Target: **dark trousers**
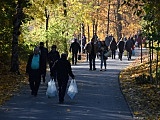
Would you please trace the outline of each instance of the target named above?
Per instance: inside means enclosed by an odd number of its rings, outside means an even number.
[[[122,60],[123,51],[119,51],[119,59]]]
[[[92,70],[92,68],[95,69],[95,61],[96,55],[89,54],[89,60],[90,70]]]
[[[128,60],[131,59],[132,54],[132,50],[130,49],[128,49],[127,52]]]
[[[37,95],[38,90],[40,85],[41,77],[40,71],[38,70],[31,70],[29,76],[29,82],[30,88],[32,92],[32,94]]]
[[[59,92],[59,102],[64,102],[64,99],[65,95],[68,82],[68,80],[58,80]]]
[[[72,64],[75,64],[76,66],[77,62],[77,53],[72,53]]]
[[[115,59],[116,50],[112,50],[112,59]]]

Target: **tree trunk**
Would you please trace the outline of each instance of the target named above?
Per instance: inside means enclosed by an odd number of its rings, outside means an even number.
[[[120,7],[120,0],[117,0],[117,7],[116,11],[117,15],[117,23],[116,21],[117,25],[117,39],[120,40],[118,39],[122,37],[121,30],[122,32],[122,26],[121,19],[122,21],[121,13],[120,15],[118,11]]]
[[[12,46],[12,50],[11,63],[11,67],[10,71],[12,72],[16,72],[16,73],[20,74],[19,71],[19,64],[18,49],[18,38],[20,34],[20,29],[19,31],[20,27],[22,18],[22,4],[21,0],[18,0],[16,8],[16,12],[14,16],[13,25],[13,33]]]
[[[68,53],[67,42],[67,38],[66,38],[68,34],[65,34],[66,31],[62,31],[62,34],[65,35],[64,44],[64,52],[67,53]],[[64,13],[64,17],[67,17],[67,9],[66,11],[67,7],[66,0],[63,0],[63,5],[64,11],[63,9]],[[67,23],[67,22],[66,21],[66,23]]]
[[[109,21],[110,17],[110,0],[108,0],[108,13],[107,17],[108,15],[107,22],[107,36],[109,32],[109,25],[110,19]]]
[[[48,30],[49,18],[49,13],[47,9],[48,8],[45,8],[45,12],[46,20],[46,30],[47,36],[46,37],[47,41],[46,39],[46,46],[48,50],[48,32],[47,34]]]

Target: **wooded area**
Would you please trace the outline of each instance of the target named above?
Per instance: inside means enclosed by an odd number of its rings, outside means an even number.
[[[11,61],[11,71],[19,73],[19,60],[26,57],[23,56],[28,54],[28,50],[32,50],[33,46],[37,45],[41,41],[45,42],[49,50],[53,43],[54,44],[58,45],[58,50],[61,52],[68,52],[68,46],[73,37],[77,37],[80,41],[82,34],[85,34],[89,42],[95,32],[99,36],[100,40],[104,40],[107,33],[115,36],[117,41],[120,37],[125,36],[129,37],[129,36],[137,33],[137,31],[141,29],[140,23],[140,19],[136,15],[132,14],[131,9],[125,5],[121,5],[125,2],[121,0],[68,0],[36,0],[14,0],[11,2],[8,0],[2,0],[0,7],[1,15],[0,14],[1,19],[0,24],[1,24],[0,33],[0,41],[1,49],[0,47],[1,57],[2,57],[7,55]]]
[[[6,74],[10,71],[17,74],[21,74],[20,68],[26,69],[25,68],[26,59],[31,51],[32,52],[34,46],[39,45],[39,42],[45,42],[45,46],[50,50],[50,48],[53,44],[57,45],[57,48],[60,53],[64,52],[68,53],[69,47],[71,40],[75,37],[81,40],[82,35],[85,34],[87,38],[87,42],[89,42],[95,32],[101,40],[104,40],[107,34],[112,34],[116,39],[117,42],[123,36],[129,37],[137,34],[143,38],[145,37],[147,42],[147,46],[149,50],[149,53],[147,57],[148,61],[141,58],[140,62],[146,63],[146,65],[136,66],[136,70],[142,68],[141,66],[147,66],[147,72],[143,70],[142,74],[135,73],[134,78],[139,82],[148,82],[156,86],[156,90],[159,90],[160,78],[159,48],[160,36],[160,5],[159,0],[1,0],[0,9],[0,49],[0,67],[1,65],[0,75]],[[14,78],[16,76],[10,75]],[[0,77],[2,79],[4,77]]]

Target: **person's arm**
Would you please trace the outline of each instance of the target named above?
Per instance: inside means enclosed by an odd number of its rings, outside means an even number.
[[[56,82],[57,74],[56,76],[57,72],[56,74],[57,68],[57,61],[55,62],[54,63],[51,69],[51,75],[50,75]]]
[[[69,51],[71,52],[72,48],[72,44],[71,43]]]
[[[71,65],[69,61],[68,60],[68,64],[69,76],[73,79],[75,79],[75,77],[72,71]]]

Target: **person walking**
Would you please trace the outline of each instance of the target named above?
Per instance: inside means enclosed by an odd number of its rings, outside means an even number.
[[[29,56],[26,68],[26,72],[29,76],[29,83],[31,91],[31,95],[37,96],[38,90],[40,85],[41,79],[41,75],[44,74],[46,68],[43,66],[43,62],[44,62],[40,53],[40,51],[39,47],[35,47],[34,50],[33,54],[32,54]]]
[[[45,71],[42,75],[43,81],[44,84],[46,80],[45,79],[46,75],[46,71],[48,58],[48,49],[44,47],[44,42],[40,42],[40,48],[39,46],[40,50],[40,53],[42,57],[43,61],[43,65],[45,69]]]
[[[110,44],[110,48],[112,52],[111,57],[112,55],[112,59],[115,59],[116,52],[117,46],[117,44],[114,37],[113,38]]]
[[[94,42],[94,37],[93,39],[92,37],[91,42],[88,43],[85,49],[86,49],[87,53],[89,53],[89,65],[90,69],[88,70],[92,70],[92,67],[94,71],[95,69],[96,71],[95,62],[96,55],[98,51],[98,46],[97,42]]]
[[[123,56],[125,41],[124,43],[123,38],[121,38],[119,42],[117,44],[119,51],[119,58],[122,62],[122,54]]]
[[[64,99],[66,91],[67,83],[68,85],[69,76],[73,79],[75,79],[75,77],[72,71],[71,65],[69,61],[67,59],[67,54],[63,53],[62,55],[61,53],[61,58],[57,61],[56,61],[51,70],[51,74],[55,81],[56,80],[58,81],[59,93],[59,102],[61,105],[64,101]]]
[[[72,42],[69,50],[71,53],[72,51],[72,64],[74,65],[75,64],[76,65],[77,64],[77,60],[78,52],[80,53],[81,52],[81,48],[79,43],[78,43],[76,38],[75,37],[73,44]]]
[[[105,44],[105,41],[101,41],[101,45],[99,50],[101,63],[100,66],[100,71],[102,71],[103,63],[104,65],[105,70],[104,68],[105,72],[106,70],[106,63],[107,57],[104,56],[105,52],[106,54],[108,50],[108,48]]]
[[[127,52],[128,61],[129,59],[130,61],[132,54],[133,42],[132,41],[129,37],[125,44],[125,48]]]
[[[51,69],[53,65],[55,62],[56,61],[60,58],[60,54],[59,53],[56,49],[57,49],[57,46],[56,45],[52,45],[51,50],[48,54],[48,61],[50,69],[50,73],[51,71]]]

